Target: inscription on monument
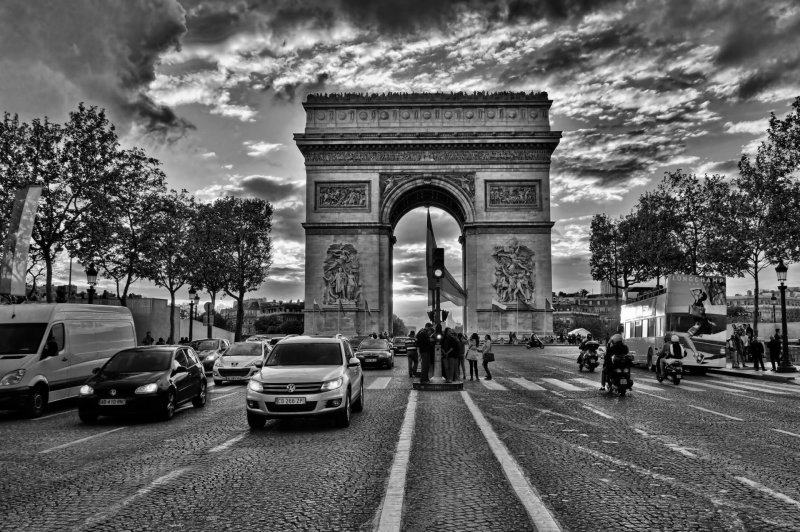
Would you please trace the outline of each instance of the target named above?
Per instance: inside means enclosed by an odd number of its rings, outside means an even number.
[[[310,151],[304,153],[307,164],[335,164],[429,162],[478,162],[505,161],[520,162],[525,161],[550,162],[550,150],[526,149],[517,149],[451,150],[364,150]]]
[[[493,286],[498,300],[504,303],[513,303],[520,301],[530,306],[534,305],[535,272],[534,252],[526,246],[522,245],[515,239],[511,239],[505,246],[495,246],[495,251],[492,256],[496,262]]]
[[[354,246],[348,243],[334,243],[328,248],[326,257],[323,266],[323,279],[325,283],[325,292],[322,298],[324,304],[332,305],[340,302],[344,304],[356,303],[359,299],[361,286],[360,278],[360,269],[358,253]]]
[[[335,183],[315,182],[316,190],[316,208],[319,210],[350,210],[355,209],[369,211],[370,207],[369,202],[369,182],[339,182]]]
[[[486,181],[486,208],[492,210],[527,209],[542,209],[541,192],[541,180],[523,182],[515,181]]]

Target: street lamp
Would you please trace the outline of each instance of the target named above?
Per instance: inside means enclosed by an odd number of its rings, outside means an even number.
[[[193,331],[193,317],[194,299],[197,295],[196,290],[191,286],[188,292],[189,296],[190,307],[189,320],[189,341],[192,341]]]
[[[788,336],[785,293],[786,289],[785,280],[786,282],[788,269],[781,258],[779,263],[775,268],[778,280],[780,284],[779,289],[781,294],[782,326],[782,357],[779,365],[777,369],[778,372],[793,372],[798,371],[796,367],[790,363],[789,359],[788,344]]]
[[[772,306],[772,323],[774,324],[776,321],[775,304],[776,306],[777,300],[777,299],[774,292],[772,292],[771,299],[770,299]]]
[[[95,289],[94,287],[97,281],[98,271],[91,262],[86,270],[87,282],[90,285],[87,291],[88,295],[88,304],[93,304],[94,297],[95,293]]]

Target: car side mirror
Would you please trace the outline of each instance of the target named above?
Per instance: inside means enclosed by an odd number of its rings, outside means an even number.
[[[348,363],[348,367],[358,367],[360,366],[360,362],[358,358],[354,357],[350,359]]]
[[[43,350],[43,354],[44,358],[55,356],[58,354],[58,348],[55,342],[48,342]]]
[[[263,359],[261,360],[260,360],[255,363],[255,367],[259,368],[263,368],[264,363]]]

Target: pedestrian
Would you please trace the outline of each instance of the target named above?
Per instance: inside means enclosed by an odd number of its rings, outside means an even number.
[[[142,345],[148,346],[154,344],[155,340],[152,336],[150,331],[147,331],[145,336],[142,342]]]
[[[425,383],[430,382],[435,345],[433,339],[433,328],[432,324],[428,322],[423,329],[417,332],[416,338],[417,350],[421,365],[421,373],[420,382]]]
[[[764,346],[757,336],[754,336],[750,347],[750,351],[752,355],[753,361],[753,369],[757,371],[759,368],[759,363],[762,371],[766,371],[764,364],[763,358],[764,352]]]
[[[487,333],[484,338],[484,344],[481,348],[481,353],[483,361],[483,367],[486,374],[485,380],[492,380],[491,372],[488,367],[489,362],[494,362],[494,354],[492,350],[492,345],[491,336]]]
[[[159,338],[155,345],[166,345],[165,341],[164,341],[163,337],[159,337]]]
[[[460,374],[462,380],[466,380],[466,367],[465,363],[466,351],[468,347],[468,340],[463,332],[459,332],[457,336],[459,343],[459,349],[458,368],[460,368]]]
[[[470,336],[468,349],[466,353],[466,360],[468,361],[470,370],[470,381],[473,381],[473,371],[475,380],[479,380],[478,367],[478,358],[480,354],[479,344],[480,340],[478,333],[474,333]]]
[[[732,334],[727,341],[727,347],[728,351],[731,361],[733,370],[739,368],[737,348],[737,344],[734,338],[735,334]]]
[[[409,339],[406,345],[407,351],[408,367],[409,377],[414,378],[417,372],[419,362],[418,353],[416,348],[413,342],[415,338],[415,334],[412,330],[409,335]]]
[[[444,331],[440,342],[441,346],[442,368],[442,375],[447,383],[452,382],[453,378],[452,378],[454,362],[454,357],[457,361],[457,346],[453,339],[451,328],[447,327]]]
[[[746,333],[740,336],[742,345],[742,353],[743,367],[747,367],[743,365],[749,360],[750,352],[751,336]]]
[[[778,367],[780,363],[781,349],[781,339],[779,329],[776,329],[775,335],[771,337],[767,345],[767,348],[769,352],[772,371],[776,372]]]
[[[737,329],[734,334],[734,341],[736,344],[737,349],[736,351],[738,356],[737,363],[737,367],[741,366],[743,368],[747,368],[744,357],[744,352],[742,339],[742,335],[741,330]]]

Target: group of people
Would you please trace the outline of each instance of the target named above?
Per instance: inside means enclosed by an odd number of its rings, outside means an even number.
[[[482,359],[485,376],[485,380],[493,380],[488,364],[494,360],[491,336],[486,334],[482,345],[478,334],[474,333],[468,338],[462,333],[456,332],[449,327],[440,332],[441,362],[442,376],[446,382],[453,382],[466,379],[466,371],[465,360],[469,365],[469,380],[479,380],[478,361]],[[408,351],[409,377],[415,377],[419,366],[421,373],[421,383],[429,382],[436,355],[437,332],[433,325],[429,322],[414,335],[416,343],[416,351],[412,350]]]
[[[146,346],[155,345],[167,345],[168,342],[165,341],[163,337],[159,337],[157,341],[152,335],[151,331],[147,331],[145,336],[142,341],[142,345]],[[191,342],[188,337],[182,337],[178,343],[181,345],[187,345]]]
[[[775,334],[770,337],[765,346],[759,337],[755,335],[753,330],[748,324],[746,328],[734,327],[733,332],[726,342],[726,346],[734,369],[743,368],[749,368],[746,364],[748,357],[752,358],[754,370],[766,371],[763,358],[765,351],[769,353],[772,371],[777,371],[780,362],[782,347],[782,335],[779,329],[775,329]]]

